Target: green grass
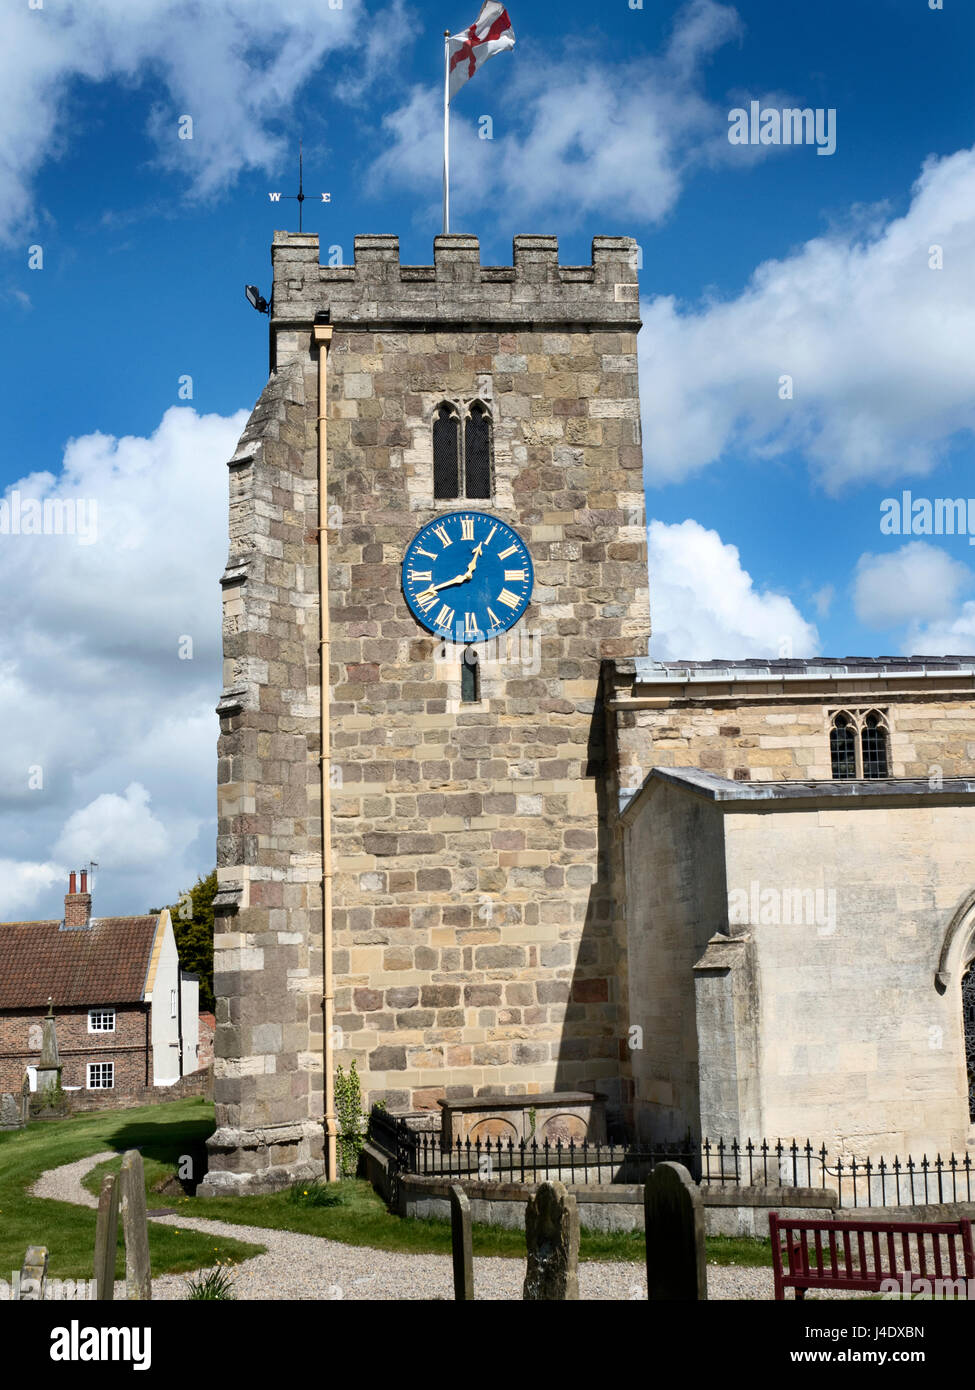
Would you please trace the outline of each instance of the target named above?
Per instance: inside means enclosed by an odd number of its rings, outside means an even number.
[[[136,1111],[103,1113],[32,1127],[27,1131],[2,1136],[0,1209],[0,1249],[9,1269],[18,1266],[28,1243],[47,1243],[52,1250],[52,1274],[70,1278],[89,1273],[94,1234],[94,1213],[60,1203],[20,1197],[10,1207],[3,1199],[7,1192],[23,1192],[43,1169],[114,1147],[119,1157],[103,1162],[83,1180],[88,1190],[97,1194],[104,1172],[119,1170],[122,1150],[138,1146],[143,1154],[149,1208],[175,1207],[188,1217],[206,1217],[248,1226],[316,1235],[346,1244],[400,1252],[449,1254],[451,1245],[449,1221],[404,1219],[392,1214],[367,1182],[355,1180],[329,1184],[311,1182],[269,1195],[209,1198],[165,1195],[148,1190],[161,1179],[173,1176],[185,1155],[191,1157],[193,1178],[203,1174],[204,1142],[213,1129],[213,1107],[196,1099]],[[185,1271],[256,1253],[262,1248],[229,1241],[214,1242],[206,1236],[149,1223],[154,1272]],[[644,1243],[642,1231],[602,1233],[582,1229],[579,1255],[583,1260],[643,1263]],[[771,1254],[768,1240],[718,1237],[707,1240],[707,1259],[716,1264],[770,1265]],[[524,1231],[474,1224],[474,1255],[525,1258]],[[17,1213],[13,1238],[4,1223],[10,1209]],[[19,1166],[6,1162],[22,1152]],[[59,1262],[55,1268],[55,1250],[60,1245]]]
[[[195,1098],[154,1107],[80,1115],[61,1121],[32,1123],[26,1130],[0,1132],[0,1278],[9,1279],[12,1271],[20,1269],[28,1244],[40,1244],[49,1247],[49,1277],[71,1279],[92,1277],[96,1212],[73,1204],[29,1196],[28,1189],[44,1171],[108,1149],[142,1147],[151,1163],[167,1161],[159,1156],[188,1151],[213,1129],[212,1108]],[[218,1259],[240,1261],[260,1252],[264,1247],[149,1222],[150,1259],[154,1274],[186,1272],[214,1265]],[[124,1277],[124,1257],[120,1224],[116,1277]]]

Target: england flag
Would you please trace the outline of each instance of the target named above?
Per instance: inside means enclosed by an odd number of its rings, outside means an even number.
[[[507,11],[502,4],[489,0],[482,7],[477,20],[466,31],[448,38],[449,64],[449,99],[453,98],[456,93],[489,58],[514,46],[515,38]]]

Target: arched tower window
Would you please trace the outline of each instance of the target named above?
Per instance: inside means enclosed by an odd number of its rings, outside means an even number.
[[[856,734],[852,719],[847,714],[840,712],[833,717],[830,735],[830,749],[833,779],[853,779],[857,778],[856,759]]]
[[[969,1112],[971,1120],[975,1124],[975,961],[973,961],[962,980],[961,991],[966,1063],[967,1067]]]
[[[437,409],[433,422],[433,478],[435,499],[456,499],[461,495],[460,488],[461,461],[460,456],[460,419],[456,408],[448,403],[443,403]]]
[[[465,423],[464,450],[465,495],[469,499],[486,499],[491,497],[491,420],[489,412],[480,402],[475,402],[470,408]]]
[[[863,778],[885,778],[889,775],[888,764],[887,731],[884,719],[877,711],[872,711],[866,715],[861,728],[862,771]]]

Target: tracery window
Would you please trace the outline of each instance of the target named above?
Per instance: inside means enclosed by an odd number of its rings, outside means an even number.
[[[493,454],[492,419],[489,408],[478,400],[463,406],[444,400],[434,413],[432,430],[434,498],[438,500],[488,500],[492,494]]]
[[[961,988],[965,1049],[968,1083],[969,1112],[971,1120],[975,1124],[975,960],[963,977]]]
[[[830,720],[830,752],[833,779],[882,779],[890,776],[889,727],[885,712],[875,709],[844,709],[833,713]]]

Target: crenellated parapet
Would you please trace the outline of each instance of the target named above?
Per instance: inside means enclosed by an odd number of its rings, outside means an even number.
[[[482,266],[478,237],[464,233],[436,236],[433,265],[401,265],[397,235],[356,235],[352,266],[321,266],[318,235],[275,232],[272,253],[274,280],[271,326],[272,337],[308,326],[317,314],[328,309],[333,325],[348,327],[359,324],[370,329],[468,327],[484,331],[571,325],[633,331],[639,328],[637,245],[632,237],[593,237],[590,265],[560,265],[557,236],[515,235],[511,266]]]

